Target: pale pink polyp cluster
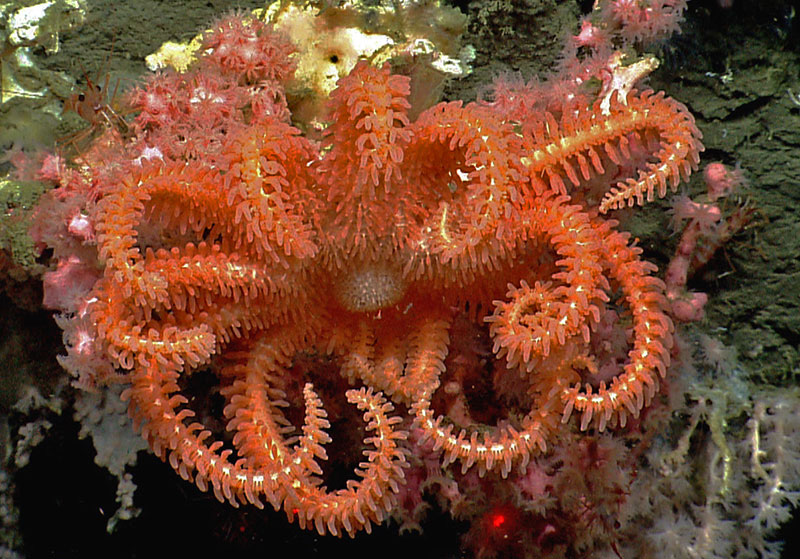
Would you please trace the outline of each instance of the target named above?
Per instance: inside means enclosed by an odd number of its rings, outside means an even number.
[[[749,213],[741,207],[730,216],[726,218],[718,203],[722,199],[730,196],[746,183],[742,172],[738,167],[732,170],[717,161],[708,165],[703,172],[707,190],[703,200],[694,200],[685,195],[676,197],[673,207],[673,225],[677,230],[686,222],[680,241],[666,271],[665,280],[673,317],[682,322],[692,322],[701,320],[704,316],[704,307],[708,300],[708,294],[688,291],[686,285],[691,273],[705,265],[722,243],[746,223]]]
[[[712,202],[724,197],[728,196],[738,189],[747,184],[742,171],[738,165],[734,169],[730,169],[720,162],[714,162],[706,166],[703,174],[707,187],[708,197]]]

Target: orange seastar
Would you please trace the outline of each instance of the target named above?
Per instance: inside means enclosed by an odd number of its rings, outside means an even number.
[[[360,62],[331,95],[331,121],[321,147],[278,117],[262,116],[256,125],[233,126],[211,162],[190,158],[119,161],[95,212],[99,253],[106,269],[87,299],[98,348],[125,372],[131,413],[154,452],[202,489],[232,503],[269,504],[321,532],[353,534],[383,520],[392,510],[407,464],[407,429],[418,429],[442,451],[444,464],[460,460],[463,470],[497,471],[503,476],[541,452],[573,411],[580,412],[580,429],[623,424],[651,400],[669,363],[672,325],[664,310],[663,286],[626,236],[600,215],[592,192],[620,183],[606,195],[600,210],[647,197],[688,175],[702,146],[690,115],[677,102],[649,93],[629,92],[626,105],[613,100],[605,115],[598,104],[559,114],[543,111],[518,124],[488,106],[445,102],[424,111],[414,123],[407,118],[408,79]],[[462,428],[434,410],[433,399],[458,345],[452,340],[454,320],[467,320],[493,342],[485,374],[522,380],[529,409],[523,417],[492,426],[474,424]],[[347,390],[347,399],[363,413],[370,448],[346,488],[328,492],[320,483],[329,423],[318,392],[310,382],[302,388],[305,410],[301,434],[295,436],[285,408],[298,363],[312,355],[361,388]],[[211,367],[219,379],[230,442],[200,421],[184,393],[183,378],[193,371]],[[614,305],[630,321],[628,359],[610,378],[599,376],[594,338],[603,313]],[[634,178],[619,176],[633,160],[643,163]],[[411,412],[411,422],[392,414],[395,407]]]

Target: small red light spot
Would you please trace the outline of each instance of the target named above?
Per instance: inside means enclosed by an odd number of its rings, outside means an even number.
[[[500,527],[505,523],[506,519],[505,515],[501,514],[497,514],[493,516],[492,521],[492,525],[495,529]]]

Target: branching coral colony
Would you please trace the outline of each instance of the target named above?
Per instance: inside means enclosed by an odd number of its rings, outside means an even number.
[[[563,556],[592,555],[654,557],[669,548],[671,557],[775,555],[765,536],[787,517],[787,502],[797,501],[796,396],[728,396],[691,371],[690,347],[674,335],[673,320],[695,319],[703,303],[684,286],[700,236],[687,232],[667,287],[609,213],[667,195],[697,168],[703,147],[691,114],[679,102],[636,85],[658,64],[651,56],[627,60],[618,50],[666,37],[679,27],[683,1],[601,1],[567,44],[558,76],[542,84],[498,81],[491,102],[436,104],[409,118],[409,78],[359,61],[328,96],[321,142],[295,128],[285,90],[294,73],[293,46],[257,17],[229,16],[205,31],[196,60],[182,73],[159,72],[129,96],[137,112],[128,138],[110,129],[73,162],[47,157],[39,176],[58,185],[43,198],[32,235],[53,249],[55,268],[45,276],[46,303],[57,310],[68,353],[60,361],[84,389],[122,382],[129,413],[151,449],[183,477],[229,504],[283,509],[289,520],[322,533],[354,535],[393,516],[404,527],[417,527],[424,513],[424,493],[472,526],[464,540],[478,555]],[[355,414],[362,418],[367,438],[340,455],[356,467],[351,480],[338,491],[325,488],[330,427]],[[199,369],[213,372],[226,402],[222,415],[225,433],[204,419],[211,410],[195,408],[185,380]],[[702,346],[719,363],[715,376],[741,383],[735,358],[710,342]],[[707,218],[685,201],[679,214],[707,235],[727,218],[721,214]],[[751,412],[747,438],[733,441],[725,422],[743,409]],[[689,444],[704,445],[710,467],[700,471]],[[747,483],[760,487],[745,503],[736,501]]]

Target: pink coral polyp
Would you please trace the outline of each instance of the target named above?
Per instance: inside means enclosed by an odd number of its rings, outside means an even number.
[[[288,41],[282,40],[272,27],[257,19],[233,15],[224,18],[211,26],[211,30],[204,35],[203,47],[210,51],[203,61],[217,66],[225,72],[244,76],[250,84],[264,80],[281,81],[292,73],[294,66],[288,55],[294,50]]]

